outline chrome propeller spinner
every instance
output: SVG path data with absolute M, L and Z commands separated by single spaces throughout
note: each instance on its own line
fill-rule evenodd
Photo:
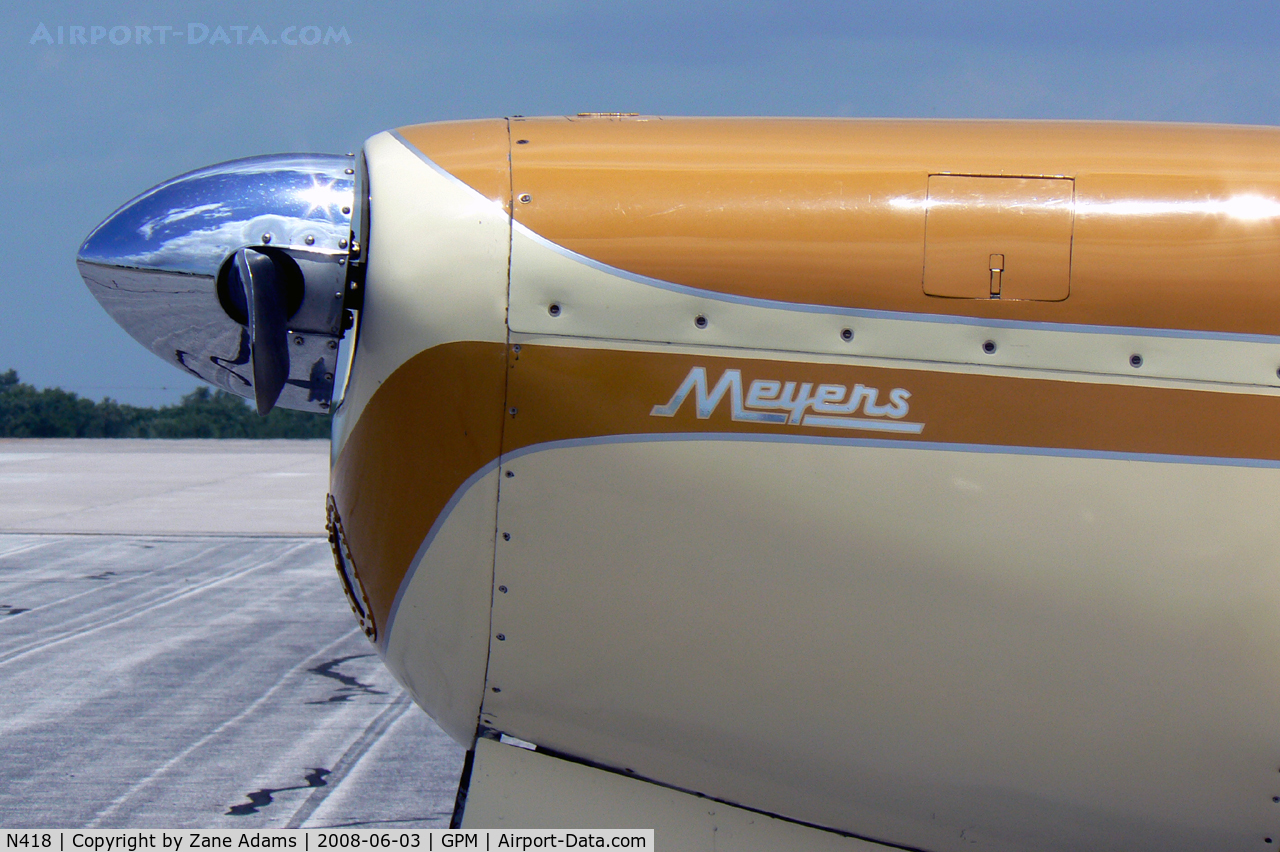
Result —
M 194 171 L 165 182 L 129 201 L 100 224 L 81 245 L 76 264 L 88 288 L 112 317 L 138 341 L 164 359 L 215 386 L 254 400 L 260 414 L 276 406 L 322 412 L 330 408 L 339 341 L 343 334 L 354 189 L 353 159 L 349 156 L 286 154 L 238 160 Z

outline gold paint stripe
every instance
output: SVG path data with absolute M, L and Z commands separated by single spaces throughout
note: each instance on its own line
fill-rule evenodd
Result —
M 388 617 L 398 589 L 418 549 L 453 494 L 468 477 L 498 455 L 502 425 L 505 346 L 499 343 L 464 342 L 439 346 L 418 354 L 394 372 L 374 393 L 343 448 L 331 475 L 331 490 L 343 521 L 349 548 L 385 643 Z
M 703 367 L 712 386 L 726 369 L 740 369 L 744 392 L 754 379 L 876 388 L 882 405 L 893 388 L 909 391 L 909 410 L 902 419 L 862 417 L 879 423 L 923 423 L 921 431 L 884 434 L 903 441 L 1236 459 L 1280 460 L 1280 397 L 1258 395 L 846 365 L 651 352 L 469 342 L 448 344 L 420 353 L 395 372 L 374 394 L 343 449 L 332 474 L 332 492 L 344 520 L 349 546 L 378 623 L 385 625 L 394 598 L 417 551 L 449 501 L 468 478 L 504 453 L 559 441 L 626 435 L 694 433 L 733 433 L 786 436 L 859 437 L 863 434 L 813 426 L 748 423 L 732 421 L 727 397 L 707 420 L 696 417 L 693 394 L 672 417 L 652 416 L 653 406 L 666 404 L 694 367 Z
M 893 388 L 909 391 L 909 411 L 901 420 L 924 425 L 920 431 L 893 432 L 892 438 L 943 443 L 1239 459 L 1280 460 L 1280 397 L 1272 396 L 873 367 L 614 350 L 594 350 L 526 345 L 510 356 L 509 405 L 518 409 L 504 433 L 504 453 L 547 442 L 626 434 L 720 432 L 837 437 L 844 433 L 825 427 L 733 421 L 727 396 L 707 420 L 696 417 L 693 394 L 672 417 L 652 416 L 653 406 L 666 404 L 694 367 L 705 367 L 710 388 L 727 368 L 740 370 L 744 394 L 753 379 L 835 386 L 877 388 L 877 403 L 885 405 Z M 886 425 L 895 422 L 892 417 L 866 418 Z

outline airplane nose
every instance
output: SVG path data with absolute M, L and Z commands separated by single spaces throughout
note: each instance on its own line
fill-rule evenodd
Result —
M 121 206 L 88 235 L 78 253 L 77 266 L 89 290 L 119 325 L 161 358 L 218 387 L 254 400 L 261 414 L 275 406 L 326 412 L 332 398 L 338 343 L 342 335 L 355 189 L 353 158 L 333 155 L 283 154 L 237 160 L 194 171 L 160 184 Z

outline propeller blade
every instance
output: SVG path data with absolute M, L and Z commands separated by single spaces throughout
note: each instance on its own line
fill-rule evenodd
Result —
M 244 248 L 236 253 L 235 264 L 246 297 L 255 400 L 258 413 L 263 416 L 272 409 L 286 383 L 290 372 L 284 284 L 280 277 L 276 264 L 270 256 L 251 248 Z

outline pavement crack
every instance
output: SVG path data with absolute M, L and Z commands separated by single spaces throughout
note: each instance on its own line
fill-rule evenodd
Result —
M 43 651 L 70 640 L 80 639 L 102 629 L 119 625 L 142 614 L 177 602 L 189 597 L 232 582 L 249 573 L 277 567 L 307 545 L 304 541 L 266 561 L 249 565 L 234 572 L 215 575 L 183 589 L 161 587 L 155 590 L 148 590 L 148 595 L 116 602 L 105 607 L 92 616 L 70 622 L 71 627 L 12 649 L 0 652 L 0 667 L 32 652 Z M 131 579 L 142 580 L 154 572 Z M 192 557 L 179 563 L 184 564 L 198 557 Z M 79 597 L 90 592 L 74 596 Z
M 311 768 L 303 778 L 304 784 L 281 788 L 264 788 L 245 794 L 249 802 L 230 807 L 225 815 L 244 816 L 254 814 L 263 808 L 273 803 L 275 794 L 289 791 L 325 787 L 328 783 L 325 779 L 331 772 L 323 767 Z
M 338 670 L 339 666 L 348 661 L 373 656 L 368 653 L 364 653 L 335 658 L 309 669 L 309 672 L 338 681 L 343 686 L 327 699 L 307 702 L 311 704 L 344 703 L 354 696 L 361 694 L 374 695 L 386 695 L 386 693 L 360 681 L 357 677 L 345 674 Z

